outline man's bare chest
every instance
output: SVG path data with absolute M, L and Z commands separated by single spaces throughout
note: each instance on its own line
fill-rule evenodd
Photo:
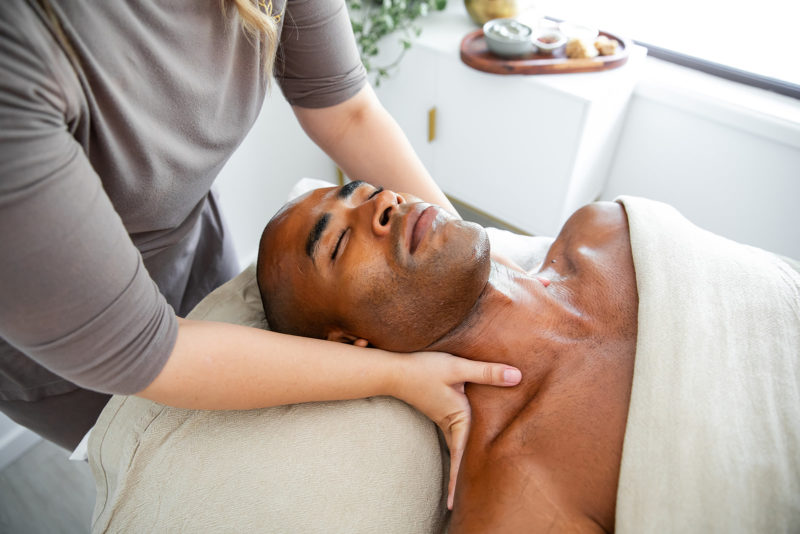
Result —
M 570 347 L 569 354 L 562 354 L 562 364 L 546 375 L 534 391 L 525 391 L 525 402 L 473 402 L 474 426 L 459 478 L 468 486 L 463 503 L 479 503 L 483 506 L 502 496 L 515 495 L 513 501 L 497 501 L 498 517 L 511 513 L 523 516 L 524 522 L 549 514 L 557 521 L 582 522 L 590 518 L 606 530 L 613 529 L 614 515 L 623 441 L 630 397 L 635 353 L 635 335 L 627 339 L 610 341 L 592 340 Z M 493 439 L 486 439 L 490 425 L 482 425 L 499 416 L 508 422 L 501 428 L 492 430 Z

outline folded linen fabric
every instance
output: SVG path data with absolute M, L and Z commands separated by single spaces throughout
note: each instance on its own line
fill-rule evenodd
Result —
M 616 530 L 623 533 L 792 532 L 800 532 L 800 274 L 773 254 L 727 240 L 696 227 L 667 205 L 638 198 L 621 197 L 628 215 L 639 299 L 637 353 L 617 497 Z

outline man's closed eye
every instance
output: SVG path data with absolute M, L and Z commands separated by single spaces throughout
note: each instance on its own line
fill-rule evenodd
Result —
M 345 237 L 349 230 L 349 227 L 340 232 L 338 239 L 334 248 L 331 255 L 331 259 L 332 261 L 336 259 L 341 248 Z

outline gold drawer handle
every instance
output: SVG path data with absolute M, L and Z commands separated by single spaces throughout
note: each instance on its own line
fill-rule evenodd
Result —
M 434 141 L 436 137 L 436 108 L 434 105 L 428 112 L 428 141 L 429 143 Z

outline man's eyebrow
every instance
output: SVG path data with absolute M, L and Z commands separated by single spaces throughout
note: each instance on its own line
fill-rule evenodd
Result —
M 306 242 L 306 253 L 314 262 L 314 253 L 323 233 L 331 218 L 331 213 L 324 213 L 317 221 L 309 233 Z M 336 195 L 338 199 L 346 199 L 350 197 L 356 189 L 365 184 L 365 182 L 358 180 L 343 185 L 338 191 Z
M 308 235 L 306 242 L 306 253 L 314 262 L 314 253 L 322 234 L 329 222 L 331 217 L 331 213 L 324 213 L 316 222 Z
M 346 199 L 350 197 L 356 189 L 365 183 L 365 182 L 358 180 L 356 181 L 350 182 L 342 186 L 337 193 L 337 198 L 342 199 Z

